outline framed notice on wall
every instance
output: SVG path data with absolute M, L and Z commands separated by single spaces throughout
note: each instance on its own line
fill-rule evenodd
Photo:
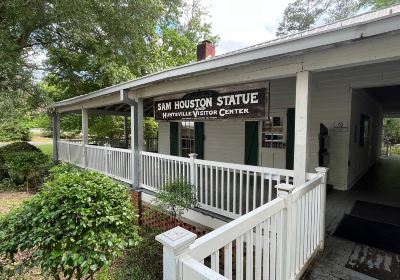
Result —
M 154 116 L 157 121 L 188 120 L 206 120 L 229 119 L 262 119 L 268 116 L 269 100 L 269 93 L 267 88 L 261 88 L 238 91 L 221 93 L 215 90 L 194 92 L 187 94 L 181 98 L 158 101 L 154 101 Z

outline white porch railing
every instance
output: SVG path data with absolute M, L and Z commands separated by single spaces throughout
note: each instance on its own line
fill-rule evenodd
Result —
M 290 184 L 293 180 L 293 170 L 287 170 L 203 160 L 196 159 L 193 153 L 190 158 L 179 157 L 148 152 L 140 152 L 140 187 L 156 192 L 169 180 L 174 180 L 180 178 L 185 178 L 195 186 L 198 201 L 203 209 L 234 219 L 239 217 L 276 198 L 275 185 L 282 183 Z M 99 146 L 85 145 L 69 141 L 58 141 L 59 160 L 74 164 L 78 166 L 98 171 L 112 177 L 125 182 L 132 183 L 133 179 L 132 162 L 132 150 Z M 309 179 L 312 174 L 308 174 Z
M 164 279 L 180 279 L 184 280 L 211 279 L 298 279 L 304 271 L 311 259 L 324 245 L 324 229 L 326 178 L 326 169 L 320 169 L 319 174 L 304 184 L 294 189 L 292 185 L 284 184 L 277 185 L 279 197 L 194 241 L 195 235 L 178 227 L 160 235 L 155 238 L 164 245 Z
M 190 158 L 180 157 L 147 152 L 140 152 L 141 172 L 141 187 L 154 191 L 158 191 L 169 180 L 174 180 L 178 178 L 185 178 L 193 184 L 196 188 L 197 198 L 202 208 L 234 219 L 266 203 L 276 197 L 275 185 L 281 183 L 292 183 L 294 174 L 292 170 L 279 169 L 263 167 L 220 162 L 196 159 L 193 153 Z M 308 174 L 309 179 L 312 175 Z
M 107 147 L 87 145 L 85 146 L 79 143 L 75 143 L 68 141 L 59 141 L 58 144 L 59 159 L 62 161 L 77 165 L 78 166 L 98 171 L 116 179 L 129 183 L 133 181 L 132 164 L 132 159 L 131 161 L 132 154 L 131 150 Z

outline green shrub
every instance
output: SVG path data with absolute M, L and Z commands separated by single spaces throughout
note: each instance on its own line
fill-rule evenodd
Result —
M 0 125 L 0 142 L 16 141 L 17 140 L 28 141 L 31 139 L 31 135 L 28 127 L 24 126 L 24 125 L 16 121 L 8 121 L 10 122 L 5 122 L 1 124 Z
M 73 173 L 81 171 L 82 170 L 72 164 L 64 163 L 60 163 L 50 168 L 49 173 L 50 176 L 49 176 L 51 180 L 55 178 L 60 175 L 62 175 L 68 173 Z
M 156 235 L 160 234 L 162 232 L 148 228 L 141 228 L 139 232 L 140 236 L 144 239 L 139 244 L 139 245 L 126 251 L 124 255 L 121 259 L 117 260 L 115 264 L 113 264 L 111 268 L 104 269 L 97 278 L 99 280 L 151 280 L 162 279 L 162 272 L 163 266 L 162 262 L 163 256 L 163 252 L 162 245 L 155 240 Z
M 0 192 L 15 191 L 17 188 L 16 184 L 10 179 L 9 178 L 5 178 L 5 179 L 0 180 Z
M 12 261 L 17 252 L 21 252 L 25 258 L 21 260 L 23 267 L 28 268 L 34 266 L 40 267 L 45 277 L 51 276 L 57 278 L 62 277 L 82 279 L 91 277 L 101 268 L 109 265 L 111 260 L 122 255 L 124 250 L 131 246 L 137 245 L 140 240 L 136 224 L 136 214 L 127 188 L 98 173 L 84 171 L 80 172 L 60 174 L 44 185 L 42 191 L 34 196 L 31 200 L 18 209 L 11 212 L 0 220 L 0 258 Z
M 32 186 L 36 187 L 42 180 L 52 163 L 49 158 L 49 157 L 43 154 L 40 149 L 26 142 L 17 142 L 1 147 L 0 150 L 0 179 L 9 178 L 16 184 L 26 183 L 26 187 Z
M 48 156 L 47 156 L 42 153 L 21 151 L 23 152 L 17 152 L 5 155 L 5 166 L 8 174 L 13 182 L 20 184 L 26 182 L 27 187 L 30 185 L 36 187 L 40 181 L 41 182 L 45 175 L 51 165 L 51 162 Z
M 159 210 L 169 215 L 174 221 L 182 215 L 184 211 L 195 207 L 199 207 L 199 204 L 196 198 L 195 187 L 188 182 L 185 178 L 180 178 L 174 181 L 169 181 L 164 185 L 160 191 L 155 194 L 155 202 Z
M 16 152 L 27 151 L 40 152 L 40 149 L 35 146 L 30 144 L 27 142 L 16 142 L 0 147 L 0 154 L 6 154 Z

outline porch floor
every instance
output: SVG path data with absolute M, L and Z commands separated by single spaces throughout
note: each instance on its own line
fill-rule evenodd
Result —
M 326 221 L 326 227 L 327 235 L 325 249 L 314 261 L 312 265 L 302 279 L 341 279 L 345 280 L 349 279 L 377 279 L 358 272 L 345 266 L 354 258 L 361 257 L 363 252 L 370 257 L 370 265 L 374 265 L 378 258 L 388 259 L 395 258 L 399 260 L 400 256 L 393 253 L 387 252 L 354 242 L 336 237 L 332 235 L 345 214 L 349 214 L 357 200 L 397 207 L 400 207 L 400 159 L 396 158 L 388 158 L 382 157 L 354 186 L 350 191 L 332 191 L 327 194 Z M 400 275 L 396 275 L 392 273 L 392 275 L 383 275 L 378 279 L 400 279 Z

